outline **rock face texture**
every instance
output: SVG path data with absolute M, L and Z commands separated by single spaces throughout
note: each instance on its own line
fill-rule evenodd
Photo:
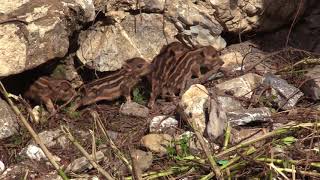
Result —
M 75 1 L 55 1 L 51 0 L 47 1 L 33 0 L 35 1 L 18 1 L 14 3 L 10 1 L 0 1 L 0 13 L 5 14 L 0 17 L 0 77 L 16 74 L 35 67 L 46 62 L 51 59 L 65 56 L 68 51 L 69 45 L 69 37 L 77 26 L 76 22 L 81 21 L 85 22 L 92 21 L 95 15 L 93 4 L 87 3 L 90 1 L 83 1 L 79 0 Z
M 284 0 L 280 1 L 266 0 L 255 0 L 251 1 L 245 0 L 232 1 L 228 0 L 210 0 L 211 5 L 215 10 L 214 14 L 221 24 L 230 32 L 238 33 L 241 32 L 248 32 L 253 30 L 263 32 L 273 30 L 282 26 L 289 23 L 296 15 L 298 8 L 299 10 L 298 16 L 301 16 L 305 10 L 307 5 L 307 1 L 303 1 L 300 5 L 301 0 L 296 0 L 288 1 Z
M 17 131 L 18 126 L 17 119 L 17 118 L 14 112 L 13 112 L 11 108 L 5 101 L 0 98 L 0 140 L 11 136 L 15 134 Z
M 0 60 L 0 77 L 16 74 L 40 65 L 50 60 L 64 57 L 70 48 L 78 46 L 69 38 L 83 28 L 84 24 L 95 20 L 97 12 L 105 15 L 104 22 L 99 21 L 93 26 L 82 32 L 79 40 L 80 44 L 76 55 L 85 66 L 100 71 L 109 71 L 119 69 L 125 59 L 137 56 L 151 60 L 159 51 L 161 47 L 169 42 L 179 40 L 191 45 L 211 45 L 218 49 L 226 48 L 226 41 L 221 37 L 221 33 L 225 31 L 237 34 L 247 32 L 263 32 L 270 31 L 291 23 L 294 19 L 299 20 L 301 14 L 305 13 L 308 19 L 304 19 L 305 26 L 298 26 L 293 35 L 313 35 L 317 33 L 315 29 L 319 24 L 316 20 L 319 15 L 318 11 L 311 9 L 317 6 L 316 1 L 302 1 L 298 0 L 286 1 L 257 0 L 253 1 L 241 0 L 237 1 L 221 0 L 200 1 L 196 0 L 174 0 L 170 1 L 158 0 L 143 0 L 139 1 L 119 0 L 104 1 L 100 0 L 82 0 L 42 1 L 38 0 L 30 1 L 15 0 L 17 1 L 4 1 L 0 2 Z M 302 42 L 311 49 L 319 49 L 317 38 Z
M 162 16 L 158 14 L 143 14 L 136 17 L 131 15 L 126 16 L 121 23 L 117 23 L 113 25 L 101 26 L 89 31 L 83 32 L 84 40 L 80 43 L 80 47 L 77 52 L 77 56 L 83 64 L 93 69 L 100 71 L 111 71 L 119 69 L 125 60 L 134 57 L 142 57 L 149 61 L 159 52 L 162 45 L 166 44 L 166 36 L 170 42 L 173 41 L 173 37 L 177 32 L 175 28 L 172 24 L 167 25 L 163 33 L 162 26 Z
M 83 64 L 90 68 L 100 71 L 112 71 L 120 68 L 124 60 L 136 56 L 145 58 L 150 60 L 158 53 L 162 46 L 173 41 L 179 40 L 191 45 L 211 45 L 218 49 L 222 49 L 226 46 L 226 42 L 220 35 L 223 29 L 222 27 L 206 7 L 202 5 L 197 5 L 189 0 L 181 0 L 169 1 L 159 0 L 146 0 L 142 1 L 137 5 L 135 1 L 113 1 L 115 0 L 104 3 L 100 1 L 96 3 L 99 8 L 106 7 L 105 11 L 105 15 L 111 19 L 114 23 L 103 25 L 98 24 L 92 29 L 82 33 L 82 41 L 80 41 L 80 47 L 77 52 L 77 56 Z M 135 11 L 139 12 L 137 15 L 128 13 L 128 11 Z

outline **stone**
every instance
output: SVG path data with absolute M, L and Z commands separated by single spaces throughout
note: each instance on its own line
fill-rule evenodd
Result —
M 178 32 L 176 28 L 173 24 L 169 23 L 167 19 L 163 19 L 163 16 L 160 14 L 145 14 L 143 13 L 140 19 L 140 15 L 134 16 L 127 16 L 121 23 L 121 25 L 130 38 L 131 43 L 133 43 L 136 48 L 142 56 L 144 58 L 151 61 L 160 51 L 163 45 L 167 44 L 166 38 L 169 43 L 173 41 L 178 41 L 174 37 Z M 136 18 L 136 32 L 134 24 Z M 166 26 L 163 28 L 163 20 Z
M 32 115 L 33 115 L 31 119 L 32 121 L 32 123 L 36 123 L 36 124 L 40 123 L 41 117 L 41 113 L 42 111 L 40 106 L 38 105 L 37 105 L 33 108 L 32 109 Z
M 60 1 L 24 1 L 20 3 L 14 3 L 7 1 L 0 1 L 0 12 L 4 14 L 0 18 L 4 23 L 0 23 L 0 77 L 16 74 L 36 67 L 52 59 L 64 57 L 68 51 L 69 47 L 69 38 L 77 26 L 76 23 L 80 21 L 87 22 L 92 21 L 95 16 L 95 13 L 92 1 L 80 0 L 64 0 Z M 11 19 L 16 17 L 20 21 L 5 22 L 6 21 Z
M 227 119 L 226 112 L 222 107 L 221 104 L 214 99 L 211 99 L 210 101 L 209 116 L 209 120 L 206 127 L 206 131 L 210 139 L 215 139 L 223 134 L 224 130 L 226 126 Z
M 223 28 L 208 9 L 206 7 L 194 4 L 191 0 L 177 0 L 173 1 L 167 1 L 166 9 L 168 9 L 165 14 L 166 17 L 172 21 L 179 30 L 179 35 L 181 40 L 190 45 L 210 45 L 214 47 L 219 50 L 223 49 L 226 45 L 225 41 L 220 35 L 223 29 Z
M 189 41 L 187 40 L 191 40 L 192 44 L 204 46 L 208 46 L 210 45 L 217 49 L 218 50 L 220 50 L 226 47 L 226 41 L 220 36 L 219 35 L 213 36 L 209 30 L 199 25 L 195 25 L 190 27 L 190 30 L 185 30 L 181 33 L 184 41 L 186 43 Z
M 256 74 L 252 73 L 247 73 L 247 74 L 218 84 L 215 86 L 220 90 L 226 92 L 226 91 L 230 92 L 236 97 L 241 97 L 243 96 L 247 98 L 251 98 L 253 91 L 256 88 L 261 84 L 262 78 L 262 77 Z
M 76 159 L 71 162 L 67 167 L 65 170 L 65 172 L 69 172 L 80 173 L 86 170 L 89 170 L 93 168 L 93 167 L 87 159 L 86 157 L 83 157 Z M 96 151 L 96 157 L 92 157 L 94 155 L 91 155 L 91 159 L 92 158 L 94 158 L 96 162 L 99 162 L 103 160 L 104 156 L 103 152 L 102 151 L 98 151 L 97 153 Z
M 249 123 L 256 122 L 270 122 L 271 120 L 271 112 L 268 108 L 264 107 L 260 107 L 262 108 L 253 108 L 244 110 L 240 110 L 231 112 L 227 112 L 228 121 L 230 122 L 232 126 L 241 125 L 245 125 Z
M 220 58 L 224 61 L 224 63 L 222 67 L 226 69 L 227 72 L 238 72 L 242 73 L 250 68 L 258 62 L 265 58 L 266 54 L 265 52 L 260 49 L 260 45 L 253 41 L 248 40 L 240 43 L 234 44 L 232 44 L 223 49 L 221 52 Z M 259 68 L 258 73 L 262 70 L 262 74 L 266 70 L 270 72 L 270 68 L 266 68 L 272 65 L 264 66 L 265 62 L 263 63 L 259 63 L 259 64 L 255 66 L 255 69 Z
M 181 100 L 179 104 L 184 114 L 187 115 L 188 121 L 193 124 L 192 125 L 194 129 L 195 127 L 202 135 L 204 132 L 206 127 L 205 108 L 207 102 L 209 98 L 208 91 L 204 86 L 199 84 L 195 84 L 190 87 L 182 96 Z
M 221 107 L 225 112 L 236 111 L 236 110 L 240 110 L 244 109 L 244 108 L 241 103 L 241 102 L 232 97 L 226 96 L 217 96 L 218 101 L 221 106 Z
M 96 16 L 94 2 L 94 0 L 74 0 L 74 2 L 73 3 L 63 2 L 65 6 L 66 5 L 70 8 L 80 8 L 82 11 L 82 16 L 83 16 L 80 20 L 84 22 L 90 22 L 95 20 Z
M 292 85 L 291 85 L 286 81 L 270 73 L 266 73 L 268 74 L 265 74 L 263 80 L 263 84 L 272 88 L 271 95 L 271 99 L 276 102 L 277 102 L 279 107 L 282 109 L 288 110 L 293 108 L 299 100 L 304 94 L 297 88 Z M 277 98 L 272 98 L 275 97 Z
M 267 133 L 268 132 L 266 128 L 242 128 L 239 130 L 234 129 L 236 128 L 232 128 L 231 135 L 232 133 L 231 138 L 233 143 L 237 144 L 241 142 L 249 141 L 257 138 Z M 264 144 L 264 141 L 260 141 L 256 143 L 254 143 L 258 146 L 260 146 Z
M 278 1 L 271 3 L 268 1 L 257 0 L 255 1 L 239 0 L 235 1 L 223 0 L 210 0 L 210 2 L 215 11 L 214 12 L 215 16 L 219 21 L 227 30 L 228 32 L 232 32 L 236 34 L 240 32 L 244 33 L 252 31 L 263 32 L 268 32 L 279 28 L 286 24 L 288 24 L 296 14 L 299 8 L 299 13 L 298 18 L 302 15 L 305 10 L 308 2 L 304 1 L 301 5 L 299 0 L 294 0 L 289 2 L 285 1 Z
M 137 165 L 136 163 L 137 168 L 138 168 L 142 171 L 146 170 L 152 165 L 153 157 L 152 153 L 150 152 L 143 151 L 138 149 L 134 149 L 132 153 L 130 154 L 136 159 Z
M 19 126 L 17 121 L 17 117 L 16 115 L 11 108 L 7 103 L 7 102 L 0 98 L 0 140 L 11 136 L 17 133 L 17 129 Z
M 60 129 L 55 129 L 57 130 L 52 130 L 44 131 L 38 134 L 38 135 L 40 139 L 44 144 L 45 146 L 49 148 L 50 147 L 56 146 L 58 145 L 63 149 L 67 148 L 70 144 L 68 139 L 66 138 L 64 134 Z M 38 145 L 32 139 L 30 144 L 34 145 Z
M 175 130 L 178 126 L 178 121 L 175 119 L 171 117 L 165 116 L 156 116 L 155 118 L 154 116 L 150 123 L 149 130 L 150 133 L 157 133 L 165 131 L 170 129 L 174 129 Z
M 188 131 L 187 131 L 182 134 L 178 136 L 175 137 L 176 145 L 176 151 L 177 149 L 178 153 L 182 153 L 182 149 L 180 145 L 181 140 L 182 141 L 185 142 L 187 139 L 187 146 L 189 151 L 190 149 L 190 153 L 195 154 L 199 154 L 203 151 L 200 143 L 194 132 Z M 206 143 L 207 147 L 211 147 L 207 139 L 205 138 L 203 138 L 205 143 Z M 216 146 L 216 145 L 212 143 L 213 145 L 213 149 L 216 150 L 220 148 Z
M 47 158 L 40 147 L 30 144 L 21 151 L 20 154 L 21 155 L 28 157 L 28 158 L 33 160 L 40 161 L 42 159 L 47 159 Z
M 243 62 L 243 57 L 241 53 L 237 51 L 233 52 L 229 52 L 222 55 L 220 57 L 224 63 L 222 66 L 224 68 L 229 69 L 233 70 L 231 69 L 236 69 L 240 67 L 240 69 Z
M 80 47 L 77 51 L 77 56 L 81 62 L 90 68 L 99 71 L 113 71 L 121 68 L 125 60 L 135 57 L 141 57 L 149 61 L 151 61 L 156 54 L 158 54 L 162 46 L 166 44 L 166 36 L 169 42 L 174 41 L 173 37 L 177 31 L 175 27 L 171 24 L 167 24 L 163 32 L 162 15 L 158 14 L 146 14 L 144 13 L 136 16 L 130 15 L 126 16 L 120 23 L 115 23 L 115 25 L 103 26 L 98 26 L 93 29 L 82 33 L 83 39 L 80 43 Z M 135 33 L 135 26 L 137 31 Z M 141 22 L 140 16 L 142 20 Z
M 148 117 L 149 113 L 149 109 L 146 107 L 135 102 L 127 102 L 123 104 L 122 104 L 120 108 L 120 113 L 125 115 L 139 117 Z
M 4 172 L 6 168 L 4 163 L 0 160 L 0 173 L 1 175 L 3 171 Z
M 171 136 L 167 134 L 149 134 L 144 136 L 143 136 L 141 140 L 141 144 L 145 147 L 151 151 L 156 153 L 160 156 L 162 156 L 166 154 L 167 152 L 166 146 L 167 148 L 171 143 L 172 139 L 173 140 L 172 136 Z
M 164 9 L 165 4 L 165 0 L 141 0 L 140 3 L 140 5 L 141 9 L 147 12 L 151 12 L 153 13 L 158 12 L 162 12 Z
M 308 96 L 312 98 L 314 100 L 319 100 L 320 98 L 320 65 L 318 65 L 311 69 L 307 69 L 307 73 L 303 75 L 307 78 L 304 79 L 308 80 L 303 84 L 301 88 L 304 93 Z M 320 59 L 317 60 L 320 62 Z

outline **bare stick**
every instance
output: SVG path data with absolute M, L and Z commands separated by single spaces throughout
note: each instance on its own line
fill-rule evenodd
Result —
M 31 135 L 34 140 L 40 147 L 48 159 L 49 161 L 54 167 L 57 171 L 60 176 L 65 180 L 67 180 L 69 179 L 60 167 L 58 163 L 55 161 L 53 156 L 51 153 L 40 139 L 38 135 L 27 121 L 20 111 L 14 104 L 9 97 L 8 94 L 1 81 L 0 82 L 0 86 L 1 86 L 0 90 L 1 92 L 4 96 L 6 100 L 9 104 L 15 113 Z
M 292 23 L 291 24 L 289 31 L 286 38 L 286 42 L 285 46 L 287 47 L 289 42 L 289 38 L 292 31 L 293 27 L 295 24 L 297 20 L 297 18 L 300 12 L 302 6 L 303 0 L 300 0 L 298 7 L 298 9 L 296 13 Z
M 229 142 L 231 134 L 231 126 L 229 121 L 227 124 L 227 126 L 225 136 L 224 144 L 223 148 L 224 150 L 227 149 Z
M 278 51 L 273 52 L 267 55 L 266 56 L 255 63 L 250 67 L 245 70 L 244 72 L 246 73 L 250 71 L 256 67 L 258 65 L 263 62 L 267 59 L 271 57 L 280 54 L 278 53 L 286 52 L 290 51 L 301 52 L 308 54 L 313 54 L 319 56 L 320 54 L 318 53 L 312 53 L 305 50 L 293 48 L 292 47 L 288 47 L 283 49 L 282 49 Z
M 217 179 L 223 180 L 222 174 L 213 157 L 209 149 L 206 144 L 202 135 L 200 134 L 198 126 L 188 117 L 187 116 L 187 120 L 191 126 L 193 128 L 198 140 L 199 140 L 200 144 L 206 155 L 208 159 L 211 166 L 211 168 L 215 174 Z
M 95 111 L 90 111 L 91 116 L 95 119 L 98 124 L 98 126 L 102 132 L 103 134 L 109 142 L 110 145 L 113 150 L 118 158 L 122 160 L 127 166 L 130 171 L 132 171 L 132 167 L 129 162 L 126 158 L 124 154 L 120 151 L 112 140 L 108 135 L 101 121 L 97 112 Z
M 250 145 L 265 139 L 279 135 L 290 132 L 292 130 L 300 128 L 312 127 L 316 126 L 320 126 L 320 123 L 303 123 L 301 124 L 294 125 L 290 126 L 287 126 L 265 134 L 261 136 L 256 138 L 239 144 L 223 151 L 217 154 L 216 157 L 219 158 L 232 152 L 240 148 L 246 147 Z
M 99 171 L 106 179 L 110 180 L 114 180 L 114 178 L 107 172 L 98 164 L 96 163 L 90 155 L 77 141 L 71 133 L 67 127 L 63 126 L 61 126 L 61 129 L 62 131 L 66 136 L 77 148 L 83 154 L 93 167 Z

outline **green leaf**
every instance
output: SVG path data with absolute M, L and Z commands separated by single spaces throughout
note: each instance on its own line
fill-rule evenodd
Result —
M 228 160 L 220 160 L 216 162 L 220 165 L 226 165 L 228 162 Z
M 285 144 L 288 145 L 290 145 L 297 141 L 297 139 L 296 138 L 292 136 L 287 136 L 289 137 L 286 137 L 280 140 Z

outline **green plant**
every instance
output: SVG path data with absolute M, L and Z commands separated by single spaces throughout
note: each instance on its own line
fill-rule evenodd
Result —
M 100 144 L 104 144 L 103 143 L 102 139 L 98 139 L 98 137 L 95 141 L 96 145 L 97 146 L 102 145 Z
M 292 136 L 287 136 L 289 137 L 286 137 L 282 139 L 281 138 L 281 142 L 288 146 L 292 145 L 293 143 L 297 141 L 297 139 L 296 138 Z
M 175 148 L 174 144 L 170 144 L 172 145 L 166 147 L 167 153 L 169 157 L 174 158 L 177 154 L 177 152 Z
M 143 88 L 138 86 L 134 88 L 133 91 L 133 101 L 139 104 L 145 105 L 146 103 L 146 98 L 143 91 L 141 89 Z
M 178 160 L 182 160 L 185 156 L 186 157 L 190 155 L 190 150 L 189 143 L 190 137 L 187 135 L 183 135 L 180 139 L 176 141 L 172 141 L 170 145 L 167 148 L 167 152 L 169 156 L 170 157 Z M 176 146 L 179 150 L 177 152 Z
M 190 155 L 190 150 L 189 145 L 190 137 L 186 135 L 182 135 L 182 137 L 183 138 L 179 139 L 179 144 L 177 145 L 180 145 L 181 150 L 181 154 L 178 154 L 183 157 Z
M 23 140 L 22 136 L 20 135 L 16 135 L 12 136 L 12 143 L 17 146 L 22 144 Z
M 75 110 L 71 110 L 73 106 L 73 104 L 70 105 L 72 106 L 65 108 L 63 108 L 63 112 L 66 113 L 69 118 L 74 119 L 78 118 L 82 115 L 81 114 L 80 112 Z

